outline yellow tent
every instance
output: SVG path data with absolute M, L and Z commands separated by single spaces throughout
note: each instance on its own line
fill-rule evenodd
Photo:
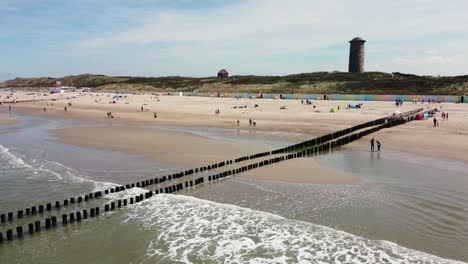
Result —
M 336 113 L 337 112 L 336 108 L 331 108 L 330 111 L 330 113 Z

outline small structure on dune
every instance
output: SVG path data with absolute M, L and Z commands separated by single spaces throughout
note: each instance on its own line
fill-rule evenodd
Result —
M 227 78 L 229 77 L 229 73 L 226 71 L 228 70 L 222 69 L 217 73 L 217 77 L 220 78 Z

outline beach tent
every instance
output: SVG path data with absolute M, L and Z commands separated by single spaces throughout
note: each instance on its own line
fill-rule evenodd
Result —
M 348 105 L 351 107 L 349 108 L 356 108 L 356 106 L 357 105 L 353 104 Z
M 336 108 L 331 108 L 330 111 L 330 113 L 336 113 L 337 112 Z
M 425 118 L 429 118 L 429 114 L 428 113 L 424 113 L 423 116 Z
M 417 114 L 415 118 L 417 120 L 423 120 L 423 117 L 419 114 Z
M 120 96 L 117 95 L 113 96 L 113 99 L 119 99 L 119 97 Z

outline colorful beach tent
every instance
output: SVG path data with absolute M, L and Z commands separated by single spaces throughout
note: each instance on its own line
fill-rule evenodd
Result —
M 336 113 L 337 112 L 336 108 L 331 108 L 330 111 L 330 113 Z

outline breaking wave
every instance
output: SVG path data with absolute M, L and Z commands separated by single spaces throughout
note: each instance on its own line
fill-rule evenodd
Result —
M 124 222 L 135 222 L 140 224 L 143 229 L 154 232 L 154 237 L 147 248 L 147 259 L 143 262 L 222 263 L 463 263 L 441 258 L 425 253 L 405 248 L 391 242 L 370 240 L 340 231 L 306 222 L 291 220 L 272 214 L 231 205 L 217 203 L 186 196 L 174 195 L 158 195 L 137 205 L 126 216 Z

